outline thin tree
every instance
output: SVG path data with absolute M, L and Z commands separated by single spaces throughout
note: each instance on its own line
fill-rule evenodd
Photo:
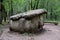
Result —
M 0 24 L 2 24 L 2 20 L 5 18 L 6 20 L 6 17 L 4 17 L 5 9 L 4 4 L 3 6 L 3 1 L 5 0 L 0 0 L 0 7 L 1 5 L 0 10 Z
M 11 17 L 13 14 L 13 8 L 12 3 L 13 5 L 12 0 L 9 1 L 11 1 L 10 5 L 11 7 L 10 11 L 9 12 Z

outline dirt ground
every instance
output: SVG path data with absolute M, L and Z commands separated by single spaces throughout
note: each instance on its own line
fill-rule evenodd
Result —
M 22 34 L 15 32 L 11 32 L 10 33 L 9 28 L 7 28 L 3 29 L 3 32 L 0 37 L 0 40 L 60 40 L 60 26 L 59 25 L 57 26 L 53 24 L 45 24 L 44 26 L 44 30 L 38 33 L 34 34 L 28 34 L 26 33 Z

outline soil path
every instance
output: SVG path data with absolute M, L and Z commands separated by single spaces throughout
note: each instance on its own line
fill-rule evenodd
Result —
M 60 26 L 58 26 L 51 24 L 46 24 L 48 25 L 44 25 L 44 29 L 46 29 L 41 32 L 34 34 L 26 34 L 28 33 L 21 34 L 14 32 L 10 32 L 8 28 L 4 29 L 4 30 L 0 38 L 0 40 L 60 40 Z

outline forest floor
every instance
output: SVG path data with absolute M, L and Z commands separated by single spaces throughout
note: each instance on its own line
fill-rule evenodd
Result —
M 30 34 L 24 33 L 25 34 L 20 34 L 16 32 L 10 32 L 8 27 L 6 28 L 2 28 L 3 32 L 2 30 L 0 34 L 2 34 L 0 36 L 0 40 L 60 40 L 60 25 L 49 24 L 45 24 L 44 26 L 44 30 L 38 33 L 34 34 Z

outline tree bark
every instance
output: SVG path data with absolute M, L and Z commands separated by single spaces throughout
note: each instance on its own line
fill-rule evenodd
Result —
M 0 0 L 0 7 L 1 5 L 0 10 L 0 24 L 2 24 L 2 20 L 4 20 L 6 23 L 6 18 L 7 14 L 5 10 L 5 8 L 3 4 L 3 0 Z
M 1 5 L 0 10 L 0 24 L 2 24 L 2 4 L 3 0 L 0 0 L 0 7 Z

